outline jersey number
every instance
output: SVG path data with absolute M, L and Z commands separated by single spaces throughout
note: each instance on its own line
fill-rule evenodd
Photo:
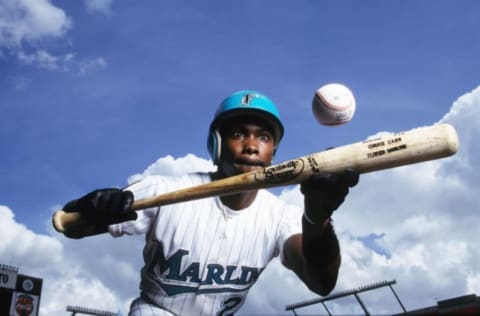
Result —
M 223 309 L 218 313 L 218 316 L 233 316 L 236 311 L 237 307 L 239 306 L 242 301 L 242 297 L 231 297 L 223 302 L 222 305 Z

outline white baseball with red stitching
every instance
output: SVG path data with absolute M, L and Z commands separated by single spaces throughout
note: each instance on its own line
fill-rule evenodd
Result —
M 356 107 L 356 102 L 351 90 L 344 85 L 336 83 L 332 83 L 320 87 L 315 93 L 312 103 L 312 110 L 318 122 L 323 125 L 340 125 L 349 122 L 353 117 Z

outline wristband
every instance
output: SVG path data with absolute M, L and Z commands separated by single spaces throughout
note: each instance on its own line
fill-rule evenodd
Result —
M 333 221 L 331 217 L 326 218 L 321 224 L 317 223 L 316 223 L 309 218 L 305 212 L 304 211 L 303 216 L 307 223 L 308 223 L 314 226 L 320 226 L 324 227 L 331 223 Z

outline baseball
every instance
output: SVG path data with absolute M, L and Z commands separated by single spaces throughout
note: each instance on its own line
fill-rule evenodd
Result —
M 356 105 L 355 99 L 351 90 L 344 85 L 336 83 L 332 83 L 320 87 L 315 93 L 312 103 L 312 110 L 316 119 L 320 124 L 332 126 L 333 125 L 340 125 L 349 122 L 353 116 L 355 111 Z

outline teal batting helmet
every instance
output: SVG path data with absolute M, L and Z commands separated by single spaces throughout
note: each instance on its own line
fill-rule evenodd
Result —
M 253 115 L 265 119 L 273 128 L 275 146 L 277 147 L 284 134 L 284 128 L 278 111 L 274 103 L 266 96 L 258 92 L 250 90 L 242 90 L 231 95 L 222 101 L 215 113 L 214 118 L 210 125 L 207 143 L 207 148 L 210 155 L 214 162 L 217 163 L 220 157 L 221 151 L 221 136 L 219 130 L 222 125 L 231 118 L 243 116 L 249 116 Z

